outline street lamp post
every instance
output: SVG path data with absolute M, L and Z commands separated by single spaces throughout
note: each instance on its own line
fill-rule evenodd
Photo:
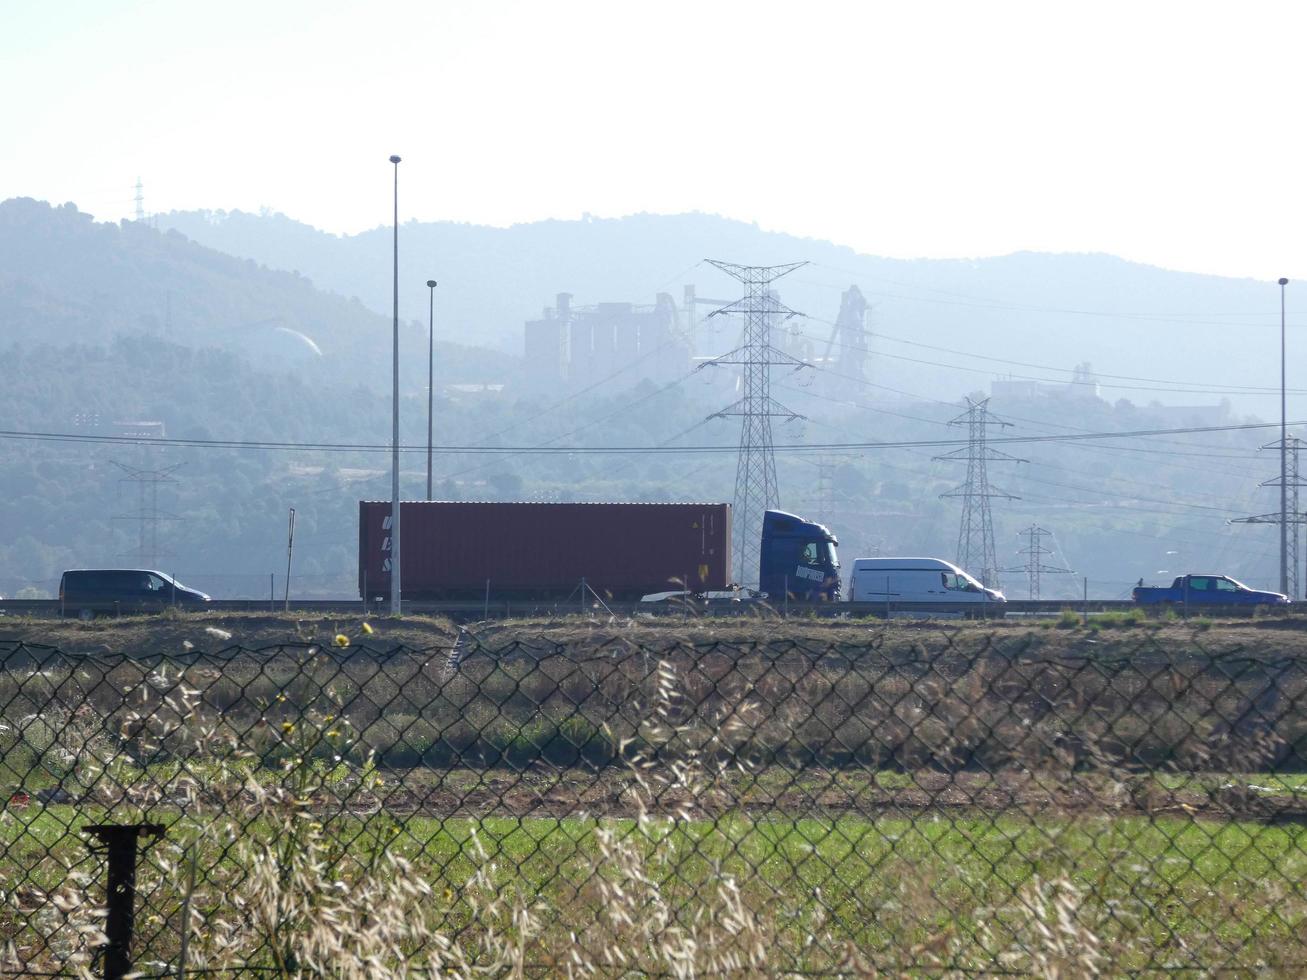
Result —
M 428 397 L 426 499 L 432 500 L 432 436 L 433 390 L 434 336 L 434 290 L 437 285 L 437 281 L 432 279 L 426 283 L 429 288 L 429 340 L 428 363 Z
M 1278 280 L 1281 296 L 1281 423 L 1280 458 L 1280 591 L 1288 595 L 1288 532 L 1290 516 L 1287 512 L 1287 494 L 1288 486 L 1287 463 L 1286 366 L 1285 317 L 1285 287 L 1288 283 L 1288 279 L 1283 277 Z
M 388 158 L 394 167 L 393 262 L 393 351 L 392 448 L 391 566 L 391 614 L 397 616 L 401 614 L 401 510 L 400 487 L 399 400 L 399 354 L 398 267 L 398 168 L 401 158 L 397 155 L 392 155 Z

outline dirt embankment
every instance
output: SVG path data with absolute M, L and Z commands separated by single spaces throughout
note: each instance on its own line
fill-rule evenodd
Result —
M 662 648 L 677 644 L 702 645 L 793 643 L 808 647 L 866 648 L 889 654 L 929 654 L 952 650 L 1034 654 L 1053 657 L 1086 656 L 1105 659 L 1128 658 L 1143 653 L 1307 657 L 1307 619 L 1235 620 L 1195 626 L 1180 622 L 1119 626 L 1090 622 L 1089 628 L 1044 622 L 1014 621 L 968 625 L 951 622 L 898 622 L 888 625 L 872 620 L 763 620 L 748 618 L 689 619 L 608 617 L 495 621 L 459 626 L 442 617 L 342 617 L 318 614 L 236 613 L 185 613 L 100 619 L 92 622 L 0 616 L 0 640 L 55 647 L 72 653 L 216 651 L 232 647 L 259 648 L 281 644 L 330 643 L 342 635 L 352 644 L 383 651 L 401 646 L 419 648 L 452 646 L 500 648 L 516 641 L 591 650 L 614 646 Z
M 317 614 L 239 613 L 185 613 L 98 619 L 93 621 L 8 617 L 0 619 L 0 640 L 55 647 L 68 653 L 179 653 L 191 650 L 214 652 L 235 646 L 250 648 L 307 643 L 331 644 L 339 634 L 351 641 L 382 649 L 405 646 L 422 648 L 452 644 L 459 629 L 443 618 L 407 617 L 400 620 L 326 616 Z M 374 632 L 365 632 L 365 621 Z

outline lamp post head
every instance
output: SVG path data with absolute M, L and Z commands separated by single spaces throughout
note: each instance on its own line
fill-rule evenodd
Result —
M 426 285 L 433 288 L 437 286 L 437 281 L 433 280 L 427 280 Z
M 1281 278 L 1277 281 L 1279 285 L 1284 286 L 1288 284 L 1289 280 L 1286 278 Z
M 397 155 L 391 155 L 388 160 L 393 164 L 397 164 L 401 162 L 401 157 Z

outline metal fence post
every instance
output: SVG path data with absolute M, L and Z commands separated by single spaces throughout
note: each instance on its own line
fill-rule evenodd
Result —
M 288 548 L 287 569 L 284 596 L 284 611 L 289 612 L 289 593 L 291 577 L 293 549 L 293 540 L 295 525 L 295 510 L 292 506 L 289 510 Z
M 133 824 L 129 825 L 91 825 L 83 827 L 83 832 L 94 835 L 103 845 L 108 860 L 106 896 L 105 944 L 103 948 L 103 980 L 123 980 L 132 970 L 130 949 L 134 925 L 135 877 L 139 835 L 162 836 L 164 828 L 156 824 Z

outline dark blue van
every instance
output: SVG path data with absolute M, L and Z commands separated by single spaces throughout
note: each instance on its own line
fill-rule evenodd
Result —
M 83 620 L 90 620 L 98 615 L 157 612 L 169 606 L 191 609 L 204 606 L 211 600 L 209 595 L 182 585 L 166 573 L 145 569 L 76 569 L 63 572 L 59 594 L 63 616 L 74 615 Z

